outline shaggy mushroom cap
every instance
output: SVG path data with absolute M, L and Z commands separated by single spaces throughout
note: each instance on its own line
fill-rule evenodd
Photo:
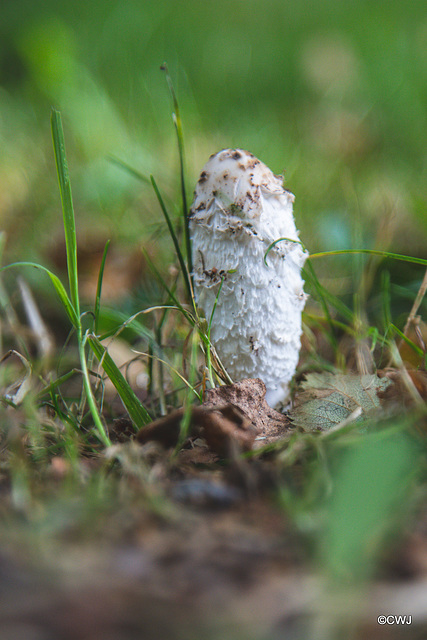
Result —
M 267 400 L 272 407 L 287 398 L 290 380 L 294 375 L 299 355 L 301 331 L 301 314 L 306 298 L 300 271 L 308 254 L 302 249 L 293 217 L 293 194 L 283 188 L 283 180 L 249 152 L 238 149 L 226 149 L 210 157 L 199 177 L 190 214 L 195 292 L 197 302 L 209 321 L 218 295 L 217 304 L 212 322 L 211 339 L 224 366 L 235 381 L 249 377 L 262 379 L 267 386 Z M 264 262 L 265 252 L 271 243 L 282 237 L 287 239 L 280 242 L 268 253 L 267 266 Z M 218 291 L 223 280 L 219 297 Z

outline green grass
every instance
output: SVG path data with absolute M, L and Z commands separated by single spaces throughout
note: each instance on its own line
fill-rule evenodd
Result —
M 89 329 L 84 329 L 84 314 L 81 314 L 78 278 L 76 225 L 74 212 L 61 116 L 57 110 L 52 110 L 52 133 L 62 206 L 66 248 L 69 295 L 58 277 L 46 267 L 35 263 L 23 262 L 7 265 L 3 270 L 30 266 L 47 273 L 75 332 L 83 386 L 77 414 L 71 416 L 59 410 L 57 395 L 53 400 L 53 405 L 66 423 L 71 423 L 78 429 L 84 430 L 85 407 L 88 406 L 93 424 L 93 432 L 104 446 L 110 447 L 111 443 L 102 415 L 102 400 L 95 398 L 94 378 L 89 369 L 94 359 L 87 354 L 87 346 L 91 349 L 103 370 L 114 386 L 136 430 L 151 422 L 153 418 L 138 398 L 100 340 L 109 334 L 101 336 L 98 332 L 101 313 L 101 298 L 103 278 L 109 243 L 105 246 L 99 271 L 93 316 L 89 315 Z M 188 398 L 194 395 L 201 401 L 201 396 L 193 385 L 200 384 L 196 379 L 197 360 L 195 348 L 196 342 L 192 340 L 192 352 L 190 360 L 190 377 L 189 381 L 171 364 L 161 358 L 161 327 L 170 311 L 174 309 L 180 312 L 202 341 L 207 355 L 208 375 L 214 385 L 209 332 L 205 333 L 203 324 L 197 314 L 190 278 L 191 258 L 188 252 L 186 261 L 182 253 L 177 234 L 153 176 L 150 180 L 165 218 L 176 253 L 186 291 L 186 299 L 191 302 L 192 313 L 186 309 L 187 303 L 181 304 L 174 293 L 168 286 L 152 262 L 152 267 L 170 301 L 177 306 L 162 305 L 142 311 L 143 314 L 162 310 L 163 317 L 156 331 L 157 347 L 150 357 L 158 363 L 162 385 L 163 383 L 163 366 L 168 367 L 189 389 L 192 395 L 186 396 L 185 405 L 191 407 Z M 61 384 L 67 383 L 75 371 L 66 373 L 58 379 L 46 384 L 44 390 L 38 392 L 38 397 L 59 392 Z M 184 195 L 183 145 L 181 125 L 177 126 L 177 137 L 181 160 L 182 191 Z M 115 337 L 131 324 L 135 323 L 136 316 L 127 319 L 114 330 Z M 170 77 L 167 76 L 177 112 L 178 108 Z M 185 246 L 189 253 L 188 225 L 186 221 Z M 142 334 L 154 341 L 147 330 L 142 328 Z M 186 200 L 183 195 L 183 207 L 185 212 Z M 187 430 L 189 414 L 186 413 Z M 162 396 L 165 389 L 160 389 Z M 164 410 L 164 398 L 162 404 Z
M 89 434 L 93 432 L 105 447 L 111 444 L 102 414 L 103 402 L 99 394 L 100 387 L 90 369 L 93 365 L 93 356 L 88 356 L 87 347 L 91 349 L 105 374 L 112 382 L 136 429 L 141 428 L 156 417 L 156 411 L 149 412 L 140 401 L 100 340 L 108 336 L 118 337 L 126 328 L 139 323 L 136 316 L 161 313 L 161 318 L 153 332 L 144 324 L 140 324 L 140 335 L 152 345 L 148 360 L 151 380 L 153 376 L 153 362 L 158 367 L 159 377 L 156 387 L 160 394 L 160 413 L 165 412 L 164 381 L 165 370 L 171 375 L 175 385 L 184 383 L 185 393 L 177 393 L 176 400 L 189 408 L 195 396 L 200 401 L 203 397 L 197 390 L 202 383 L 197 372 L 202 348 L 211 386 L 216 380 L 227 379 L 224 371 L 215 372 L 212 363 L 210 337 L 211 317 L 208 323 L 198 316 L 190 283 L 188 262 L 182 253 L 177 232 L 155 181 L 150 179 L 166 221 L 181 272 L 185 302 L 180 302 L 176 284 L 170 287 L 148 255 L 147 259 L 170 304 L 150 307 L 129 318 L 119 321 L 118 315 L 116 329 L 103 335 L 99 333 L 99 325 L 102 318 L 101 298 L 103 278 L 109 242 L 105 247 L 100 266 L 93 315 L 89 315 L 89 328 L 84 330 L 85 314 L 81 314 L 77 268 L 77 250 L 76 227 L 60 113 L 54 110 L 52 116 L 52 132 L 61 196 L 66 243 L 69 295 L 57 276 L 44 266 L 25 262 L 9 265 L 3 269 L 33 266 L 47 273 L 73 328 L 81 367 L 65 373 L 55 380 L 43 381 L 44 387 L 29 402 L 34 411 L 38 410 L 36 404 L 50 395 L 51 405 L 66 428 L 72 427 L 72 439 L 63 443 L 64 451 L 75 450 L 82 446 L 77 444 L 80 434 L 83 445 L 89 423 Z M 347 334 L 356 344 L 358 340 L 366 340 L 372 353 L 378 345 L 390 354 L 390 365 L 395 360 L 396 366 L 402 366 L 395 344 L 396 335 L 405 341 L 422 363 L 425 353 L 394 324 L 389 310 L 385 312 L 386 323 L 382 331 L 377 327 L 361 324 L 357 311 L 344 303 L 322 286 L 311 265 L 305 274 L 315 302 L 320 306 L 316 316 L 306 313 L 307 330 L 320 326 L 325 338 L 334 348 L 336 362 L 320 365 L 327 369 L 331 366 L 345 366 L 340 353 L 339 335 Z M 171 312 L 175 313 L 173 321 L 179 331 L 190 331 L 192 335 L 189 373 L 180 372 L 181 366 L 167 361 L 162 344 L 162 328 Z M 389 258 L 425 265 L 427 260 L 395 254 L 391 252 L 360 249 L 359 254 Z M 62 388 L 77 374 L 81 375 L 83 383 L 80 397 L 73 401 L 65 397 Z M 343 254 L 354 254 L 355 250 L 338 250 L 311 255 L 309 265 L 312 259 Z M 36 451 L 43 451 L 44 436 L 33 431 Z M 189 425 L 189 414 L 187 410 L 183 419 L 181 445 Z M 61 451 L 61 443 L 52 445 L 57 455 Z M 178 134 L 179 149 L 182 154 L 182 132 Z M 297 443 L 304 443 L 304 436 L 297 436 Z M 309 494 L 314 490 L 309 482 L 307 490 Z M 422 301 L 419 295 L 415 314 Z M 291 507 L 299 512 L 298 502 Z M 181 186 L 183 193 L 186 188 L 183 182 Z M 148 388 L 154 389 L 152 380 Z M 185 341 L 179 349 L 185 349 Z
M 23 198 L 25 220 L 32 219 L 31 234 L 13 234 L 13 214 L 5 220 L 5 228 L 12 231 L 8 252 L 21 255 L 19 245 L 35 234 L 47 243 L 46 225 L 57 221 L 51 180 L 39 180 L 37 167 L 29 160 L 33 143 L 41 165 L 49 166 L 51 147 L 44 115 L 53 103 L 61 109 L 69 130 L 68 151 L 74 169 L 73 188 L 78 210 L 85 209 L 84 224 L 100 222 L 113 237 L 129 242 L 146 234 L 154 201 L 146 190 L 147 207 L 140 207 L 139 186 L 115 167 L 105 167 L 105 157 L 115 155 L 145 175 L 153 174 L 163 195 L 179 194 L 174 203 L 182 221 L 182 193 L 183 159 L 181 152 L 170 157 L 170 105 L 164 90 L 165 79 L 158 66 L 168 59 L 181 105 L 176 120 L 180 132 L 185 115 L 187 189 L 209 155 L 222 147 L 240 146 L 253 152 L 278 173 L 286 169 L 286 184 L 296 195 L 296 209 L 303 239 L 313 252 L 339 248 L 370 249 L 377 219 L 394 218 L 394 246 L 397 253 L 421 256 L 427 233 L 424 148 L 426 133 L 424 86 L 426 82 L 424 31 L 425 10 L 421 0 L 378 4 L 373 11 L 364 0 L 357 0 L 344 10 L 339 0 L 301 4 L 271 0 L 268 11 L 260 0 L 251 0 L 245 12 L 235 0 L 208 5 L 203 16 L 193 0 L 175 6 L 168 0 L 158 3 L 156 9 L 132 3 L 118 16 L 112 0 L 102 7 L 95 3 L 90 14 L 81 1 L 77 19 L 67 3 L 46 2 L 41 16 L 29 1 L 20 0 L 21 10 L 7 12 L 1 26 L 5 44 L 0 52 L 4 68 L 11 59 L 20 73 L 7 87 L 2 106 L 1 146 L 9 150 L 5 181 L 14 213 Z M 356 221 L 362 221 L 362 243 L 353 241 Z M 23 185 L 15 173 L 24 166 L 27 178 Z M 224 26 L 225 12 L 230 18 Z
M 49 1 L 41 18 L 28 3 L 22 28 L 11 13 L 4 21 L 11 28 L 7 46 L 22 66 L 22 79 L 7 85 L 0 111 L 0 139 L 8 157 L 2 161 L 6 246 L 0 286 L 2 351 L 16 350 L 0 363 L 2 387 L 0 473 L 2 493 L 0 542 L 8 548 L 53 558 L 52 546 L 64 553 L 71 541 L 116 549 L 145 534 L 139 518 L 153 516 L 159 527 L 192 526 L 194 514 L 170 500 L 170 485 L 189 472 L 179 455 L 189 427 L 191 405 L 201 402 L 206 387 L 229 381 L 210 342 L 211 319 L 199 318 L 192 291 L 187 212 L 196 175 L 210 153 L 229 146 L 248 148 L 279 173 L 286 164 L 286 186 L 296 193 L 295 213 L 303 240 L 312 253 L 304 274 L 310 299 L 304 315 L 305 342 L 295 387 L 307 371 L 350 372 L 358 356 L 375 370 L 391 367 L 402 375 L 402 397 L 390 413 L 341 425 L 339 429 L 322 433 L 294 432 L 279 444 L 214 464 L 199 461 L 190 472 L 203 477 L 242 478 L 246 504 L 256 504 L 258 497 L 286 522 L 286 533 L 297 537 L 303 549 L 303 571 L 320 576 L 329 602 L 351 589 L 362 591 L 387 569 L 387 557 L 416 525 L 426 497 L 425 400 L 407 372 L 426 370 L 425 329 L 411 330 L 407 318 L 425 317 L 425 247 L 427 231 L 424 148 L 426 67 L 421 2 L 343 5 L 336 0 L 318 3 L 271 2 L 270 6 L 254 0 L 243 10 L 238 2 L 207 4 L 202 18 L 192 2 L 122 7 L 119 16 L 109 1 L 80 30 L 67 3 L 55 8 Z M 115 419 L 127 414 L 133 432 L 181 405 L 186 408 L 177 449 L 167 454 L 118 441 Z M 122 254 L 138 244 L 145 252 L 144 284 L 115 305 L 103 298 L 110 256 L 117 246 Z M 51 329 L 60 326 L 53 355 L 38 354 L 13 278 L 20 272 L 36 296 L 44 323 Z M 103 250 L 93 299 L 84 299 L 77 261 L 79 244 L 93 228 Z M 331 612 L 328 625 L 319 613 L 306 637 L 315 640 L 348 637 L 355 624 L 352 619 L 338 629 Z M 114 342 L 126 343 L 128 361 L 139 361 L 147 381 L 143 391 L 128 381 L 128 368 L 113 361 Z M 46 254 L 60 227 L 65 238 L 66 269 L 61 271 Z M 176 90 L 167 71 L 177 145 L 171 144 L 170 110 L 159 63 L 170 59 Z M 67 157 L 60 113 L 52 111 L 53 160 L 46 114 L 51 103 L 61 106 L 67 141 Z M 328 73 L 328 64 L 338 58 L 348 65 L 335 81 Z M 49 27 L 49 9 L 57 16 L 56 30 Z M 257 475 L 267 470 L 268 490 Z M 74 203 L 71 194 L 68 161 L 72 175 Z M 402 343 L 410 363 L 402 361 Z

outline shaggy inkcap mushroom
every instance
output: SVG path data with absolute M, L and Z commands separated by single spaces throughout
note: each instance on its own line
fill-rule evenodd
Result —
M 226 149 L 210 157 L 199 178 L 190 214 L 195 294 L 197 303 L 209 321 L 217 298 L 217 303 L 212 322 L 211 339 L 223 364 L 234 381 L 249 377 L 262 379 L 267 386 L 267 400 L 271 407 L 284 401 L 288 395 L 289 383 L 295 372 L 299 355 L 301 331 L 301 314 L 306 300 L 300 271 L 307 257 L 298 241 L 298 232 L 294 223 L 292 206 L 294 195 L 282 187 L 282 177 L 273 174 L 269 168 L 250 153 L 239 149 Z M 266 267 L 264 257 L 269 244 L 280 238 L 288 238 L 274 246 L 268 254 Z M 223 283 L 219 296 L 218 292 L 222 279 Z

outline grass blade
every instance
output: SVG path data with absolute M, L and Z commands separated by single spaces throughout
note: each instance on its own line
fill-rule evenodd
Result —
M 400 343 L 399 348 L 400 348 L 404 341 L 412 350 L 413 349 L 416 354 L 421 357 L 424 357 L 425 353 L 422 348 L 417 345 L 403 332 L 394 324 L 390 322 L 390 329 L 396 333 L 400 337 L 402 342 Z
M 290 242 L 295 244 L 299 244 L 304 252 L 308 252 L 307 251 L 304 245 L 301 241 L 286 237 L 280 237 L 271 243 L 267 248 L 264 255 L 264 263 L 267 267 L 267 259 L 268 255 L 273 248 L 279 243 L 283 241 Z
M 36 399 L 41 400 L 45 395 L 50 394 L 63 384 L 68 381 L 72 377 L 82 373 L 77 369 L 73 368 L 72 370 L 55 379 L 55 380 L 49 383 L 41 390 L 36 394 Z
M 105 265 L 107 255 L 110 244 L 110 240 L 107 240 L 104 250 L 102 258 L 98 277 L 96 295 L 94 310 L 94 330 L 95 334 L 98 334 L 98 330 L 100 311 L 100 302 L 102 289 L 102 285 Z
M 78 289 L 77 258 L 77 247 L 75 221 L 68 167 L 65 150 L 65 144 L 61 116 L 59 111 L 53 109 L 51 119 L 52 135 L 61 196 L 66 245 L 67 265 L 71 301 L 78 317 L 80 315 Z
M 185 234 L 185 240 L 187 255 L 188 272 L 192 274 L 192 264 L 191 241 L 189 227 L 189 214 L 187 202 L 185 182 L 185 169 L 184 146 L 184 142 L 182 126 L 182 121 L 178 101 L 171 78 L 169 74 L 167 64 L 165 63 L 160 67 L 166 74 L 166 78 L 170 93 L 172 98 L 174 111 L 173 118 L 177 136 L 178 147 L 180 163 L 180 173 L 183 214 Z
M 357 249 L 353 250 L 339 250 L 315 253 L 310 255 L 309 258 L 311 260 L 323 257 L 347 254 L 362 254 L 373 255 L 405 262 L 418 264 L 427 266 L 427 259 L 417 258 L 415 257 L 378 250 L 362 249 Z
M 71 303 L 74 312 L 77 337 L 79 354 L 83 377 L 83 384 L 84 392 L 96 428 L 95 432 L 102 443 L 109 447 L 111 443 L 105 430 L 92 390 L 86 358 L 85 345 L 80 315 L 80 307 L 78 287 L 77 254 L 77 244 L 74 211 L 73 207 L 71 189 L 61 116 L 58 110 L 53 109 L 51 119 L 52 134 L 61 198 L 66 245 L 67 263 Z M 65 304 L 66 300 L 61 289 L 58 290 L 58 283 L 53 279 L 54 286 Z M 82 408 L 86 400 L 82 394 L 81 404 Z M 70 317 L 70 310 L 66 309 Z M 52 279 L 52 275 L 48 272 Z
M 193 298 L 189 277 L 189 273 L 183 257 L 177 236 L 164 202 L 153 176 L 151 175 L 150 177 L 152 185 L 161 208 L 167 224 L 176 252 L 183 276 L 190 300 Z
M 134 350 L 134 352 L 142 356 L 156 360 L 167 367 L 174 374 L 181 380 L 184 384 L 196 397 L 201 403 L 203 399 L 191 382 L 186 379 L 178 370 L 177 368 L 173 367 L 170 363 L 163 359 L 162 359 L 156 355 L 139 351 Z
M 193 327 L 195 325 L 195 321 L 191 314 L 182 306 L 174 294 L 167 285 L 160 273 L 153 262 L 149 256 L 147 251 L 143 248 L 143 252 L 146 259 L 150 267 L 160 284 L 164 289 L 167 293 L 169 297 L 186 318 Z
M 119 167 L 123 169 L 130 175 L 146 184 L 150 185 L 151 183 L 150 178 L 141 173 L 135 169 L 125 162 L 114 156 L 109 156 L 108 159 L 114 164 Z
M 78 328 L 79 324 L 79 320 L 75 308 L 70 299 L 63 284 L 57 276 L 45 267 L 36 263 L 28 262 L 16 262 L 8 265 L 4 267 L 0 268 L 0 272 L 15 267 L 24 267 L 29 266 L 40 270 L 46 273 L 49 277 L 65 309 L 70 320 L 74 327 Z
M 94 334 L 88 335 L 88 342 L 95 355 L 117 391 L 130 417 L 137 428 L 141 428 L 153 421 L 148 412 L 138 398 L 109 354 L 106 348 L 100 342 Z
M 382 300 L 382 311 L 384 331 L 386 332 L 391 324 L 392 320 L 391 311 L 391 305 L 390 282 L 390 275 L 389 271 L 383 271 L 381 274 L 381 288 L 380 288 Z
M 312 284 L 316 291 L 330 329 L 329 339 L 335 351 L 337 350 L 337 343 L 334 326 L 326 300 L 325 294 L 327 293 L 321 285 L 313 268 L 310 262 L 308 260 L 306 268 L 302 270 L 304 279 L 312 282 Z M 264 263 L 267 267 L 267 257 L 271 250 L 279 243 L 283 241 L 289 242 L 300 245 L 303 251 L 308 253 L 304 245 L 301 241 L 286 237 L 280 237 L 270 244 L 264 254 Z
M 306 269 L 303 269 L 303 276 L 305 280 L 311 281 L 314 288 L 315 289 L 319 299 L 319 301 L 323 310 L 330 329 L 330 333 L 328 335 L 335 352 L 336 352 L 338 345 L 337 340 L 335 334 L 335 329 L 333 321 L 329 311 L 328 305 L 326 301 L 326 290 L 322 286 L 319 281 L 315 272 L 310 262 L 309 262 Z
M 78 343 L 80 361 L 82 370 L 84 391 L 86 395 L 86 399 L 96 428 L 94 431 L 101 442 L 106 446 L 111 446 L 111 442 L 108 436 L 102 421 L 91 386 L 85 351 L 85 342 L 83 341 L 82 336 L 79 336 Z M 81 332 L 81 324 L 79 329 Z
M 304 279 L 313 286 L 316 291 L 323 309 L 324 309 L 326 315 L 327 302 L 346 320 L 350 323 L 354 323 L 354 312 L 343 302 L 336 296 L 328 291 L 319 281 L 311 263 L 307 263 L 307 267 L 302 270 Z M 334 323 L 334 320 L 327 314 L 328 322 Z
M 126 339 L 130 342 L 135 338 L 142 338 L 150 343 L 156 340 L 155 339 L 153 332 L 145 327 L 142 323 L 137 320 L 138 316 L 142 315 L 146 312 L 143 310 L 130 317 L 121 311 L 109 308 L 103 307 L 102 314 L 103 321 L 108 323 L 108 325 L 113 325 L 103 332 L 101 340 L 113 336 L 117 337 L 125 332 L 129 335 Z

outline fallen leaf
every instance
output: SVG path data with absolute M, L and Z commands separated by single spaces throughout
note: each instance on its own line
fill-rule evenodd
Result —
M 202 407 L 194 409 L 195 422 L 201 426 L 200 434 L 206 441 L 210 449 L 221 455 L 228 455 L 237 449 L 237 451 L 250 451 L 253 446 L 255 438 L 258 432 L 244 413 L 237 407 L 231 404 L 224 405 L 212 408 L 208 408 L 205 403 Z
M 205 439 L 210 449 L 222 456 L 228 456 L 234 448 L 244 451 L 251 450 L 257 431 L 246 416 L 234 405 L 221 403 L 223 405 L 212 408 L 205 405 L 191 408 L 190 435 L 196 435 Z M 141 445 L 153 439 L 167 447 L 171 447 L 176 445 L 179 439 L 181 423 L 185 412 L 183 408 L 155 421 L 141 429 L 135 438 Z
M 294 425 L 308 431 L 327 430 L 339 424 L 348 418 L 356 409 L 360 408 L 362 412 L 359 420 L 379 407 L 380 402 L 377 392 L 384 391 L 390 384 L 390 380 L 373 375 L 334 374 L 328 373 L 312 373 L 307 375 L 305 381 L 301 384 L 303 391 L 297 397 L 297 403 L 291 414 L 291 419 Z
M 408 368 L 414 370 L 423 365 L 424 362 L 427 339 L 427 323 L 422 321 L 420 316 L 415 316 L 409 326 L 406 332 L 406 337 L 416 346 L 420 348 L 425 353 L 421 354 L 414 350 L 412 346 L 402 339 L 399 345 L 399 352 L 402 360 Z
M 423 371 L 410 369 L 402 371 L 397 369 L 390 368 L 378 372 L 380 376 L 388 380 L 392 383 L 378 393 L 379 398 L 388 408 L 400 410 L 400 409 L 414 406 L 417 402 L 427 401 L 427 373 Z
M 259 433 L 257 439 L 261 446 L 268 444 L 285 436 L 293 430 L 288 417 L 276 411 L 269 406 L 265 400 L 266 390 L 265 385 L 261 379 L 245 379 L 240 382 L 211 389 L 207 392 L 206 397 L 205 407 L 215 407 L 225 403 L 229 403 L 241 410 L 247 417 Z

